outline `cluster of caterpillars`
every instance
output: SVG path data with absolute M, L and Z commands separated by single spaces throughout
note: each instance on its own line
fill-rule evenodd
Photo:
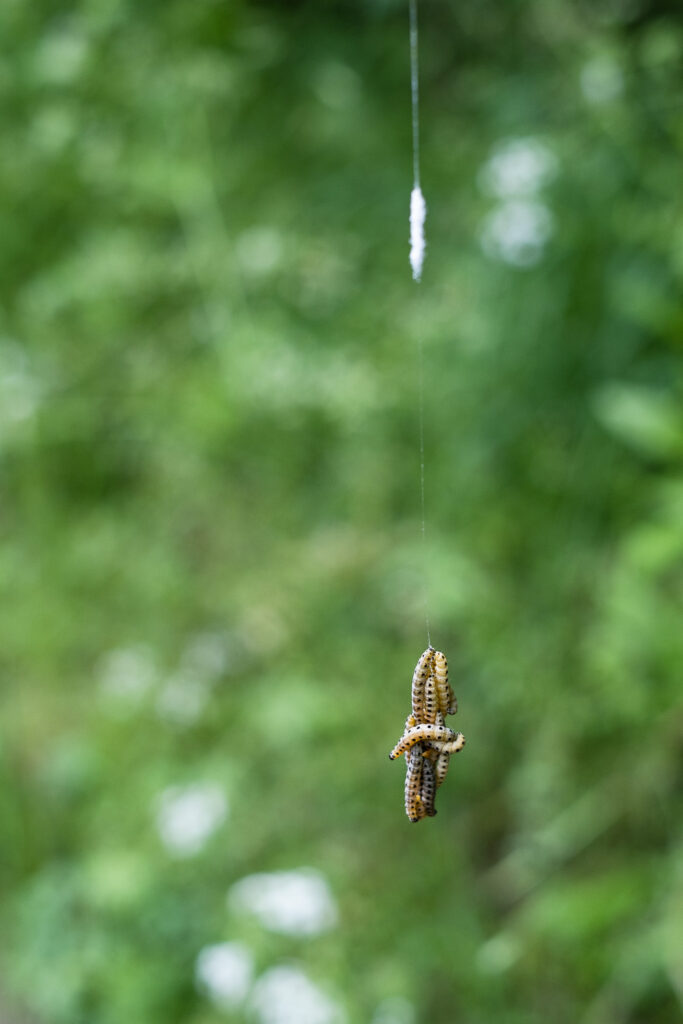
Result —
M 404 754 L 407 764 L 405 788 L 405 809 L 411 823 L 437 814 L 434 804 L 436 790 L 445 780 L 451 755 L 461 750 L 465 744 L 464 735 L 445 726 L 444 721 L 446 715 L 455 714 L 457 710 L 457 701 L 448 680 L 448 665 L 444 654 L 429 646 L 417 662 L 412 682 L 412 712 L 407 718 L 403 735 L 389 755 L 391 761 Z

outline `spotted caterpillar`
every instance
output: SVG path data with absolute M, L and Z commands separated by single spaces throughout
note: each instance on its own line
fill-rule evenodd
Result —
M 389 758 L 393 760 L 412 748 L 416 744 L 425 740 L 439 744 L 450 743 L 462 735 L 445 726 L 441 726 L 434 724 L 426 723 L 414 726 L 408 730 L 390 753 Z
M 434 649 L 430 646 L 423 652 L 418 661 L 413 675 L 412 686 L 412 711 L 413 715 L 417 721 L 422 721 L 424 708 L 425 687 L 427 680 L 432 674 L 433 658 L 435 653 Z
M 442 652 L 435 651 L 433 659 L 433 671 L 437 695 L 438 699 L 439 709 L 442 715 L 455 714 L 457 711 L 457 701 L 448 680 L 448 666 L 447 661 Z
M 414 746 L 407 755 L 407 769 L 405 785 L 405 804 L 406 812 L 411 822 L 417 822 L 423 817 L 421 800 L 423 769 L 424 759 L 419 746 Z

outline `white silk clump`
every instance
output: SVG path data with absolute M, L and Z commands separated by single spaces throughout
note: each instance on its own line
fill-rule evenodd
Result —
M 426 202 L 418 184 L 412 189 L 410 207 L 410 261 L 414 280 L 420 281 L 426 246 L 424 230 L 426 215 Z

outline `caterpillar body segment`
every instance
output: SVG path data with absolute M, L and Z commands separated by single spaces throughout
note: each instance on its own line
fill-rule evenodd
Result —
M 425 815 L 421 813 L 421 796 L 423 769 L 424 760 L 419 746 L 414 746 L 409 752 L 405 786 L 405 805 L 406 813 L 411 822 L 417 822 Z
M 420 657 L 414 671 L 412 683 L 412 711 L 417 720 L 421 722 L 423 715 L 423 711 L 425 687 L 428 678 L 432 672 L 434 649 L 429 646 Z
M 439 709 L 444 716 L 456 712 L 451 709 L 455 700 L 448 678 L 448 666 L 446 658 L 442 652 L 435 651 L 433 662 L 433 669 Z
M 449 756 L 462 750 L 465 745 L 465 739 L 462 733 L 455 733 L 452 739 L 442 741 L 430 742 L 430 746 L 442 753 L 448 754 Z M 452 733 L 452 729 L 447 731 Z
M 453 741 L 458 735 L 450 728 L 429 723 L 425 723 L 412 727 L 402 737 L 388 756 L 393 760 L 412 748 L 415 744 L 425 741 L 441 743 Z
M 442 751 L 437 754 L 434 767 L 436 783 L 437 789 L 441 786 L 445 780 L 448 770 L 450 762 L 450 753 Z
M 414 715 L 410 714 L 407 718 L 404 728 L 404 733 L 415 726 L 417 722 Z M 406 764 L 410 760 L 411 752 L 409 749 L 405 754 Z
M 438 706 L 438 702 L 435 677 L 431 673 L 425 684 L 424 699 L 424 708 L 423 721 L 428 724 L 435 724 Z
M 436 787 L 439 788 L 445 780 L 448 770 L 450 759 L 450 754 L 444 753 L 439 749 L 440 745 L 435 743 L 433 746 L 428 746 L 429 754 L 434 764 Z M 444 715 L 440 710 L 436 716 L 436 725 L 444 726 Z
M 414 715 L 410 714 L 407 718 L 404 728 L 404 733 L 406 732 L 417 724 L 416 720 Z M 410 755 L 410 751 L 406 751 L 405 756 L 406 762 L 408 762 Z
M 434 817 L 437 812 L 434 806 L 436 787 L 435 770 L 432 761 L 427 758 L 423 757 L 422 781 L 421 792 L 421 803 L 424 808 L 425 816 Z

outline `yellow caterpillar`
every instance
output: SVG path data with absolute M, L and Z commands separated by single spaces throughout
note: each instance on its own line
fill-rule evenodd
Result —
M 421 798 L 423 770 L 424 759 L 419 746 L 414 746 L 409 753 L 405 785 L 405 805 L 406 813 L 411 822 L 418 822 L 424 815 Z
M 432 669 L 434 650 L 430 645 L 423 653 L 418 661 L 414 671 L 412 683 L 412 712 L 418 722 L 422 721 L 423 714 L 425 687 L 427 680 L 432 673 Z
M 437 742 L 441 743 L 455 740 L 458 735 L 451 728 L 428 723 L 411 727 L 402 737 L 389 755 L 389 759 L 393 760 L 412 748 L 415 744 L 424 741 Z
M 423 723 L 430 724 L 434 724 L 436 721 L 438 702 L 435 676 L 431 673 L 425 684 L 424 699 Z
M 417 723 L 414 715 L 410 714 L 407 718 L 404 728 L 404 734 L 410 729 L 416 725 Z M 407 763 L 410 759 L 411 751 L 409 750 L 405 752 L 405 757 Z
M 435 775 L 437 788 L 441 786 L 445 780 L 448 771 L 450 760 L 450 754 L 442 751 L 437 755 L 435 763 Z
M 434 806 L 436 787 L 435 773 L 434 766 L 431 760 L 423 755 L 421 801 L 425 815 L 431 817 L 435 816 L 437 812 Z
M 465 745 L 465 739 L 462 733 L 455 733 L 451 730 L 446 730 L 452 734 L 452 738 L 448 740 L 435 742 L 430 744 L 433 748 L 441 753 L 451 755 L 460 751 Z
M 448 667 L 447 660 L 442 652 L 435 651 L 433 659 L 433 671 L 436 687 L 439 709 L 443 715 L 454 714 L 457 712 L 457 701 L 448 680 Z

